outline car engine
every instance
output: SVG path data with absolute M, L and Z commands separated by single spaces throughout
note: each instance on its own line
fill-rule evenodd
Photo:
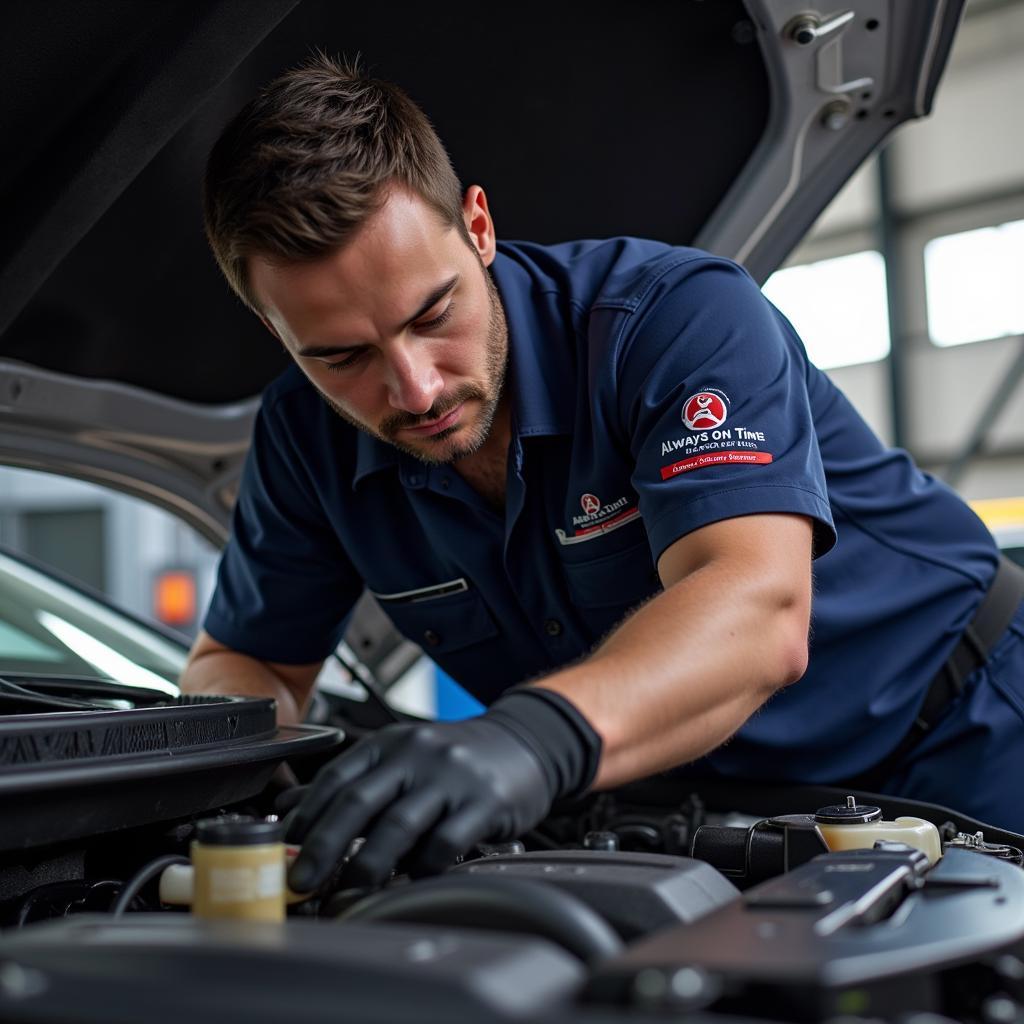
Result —
M 0 799 L 7 811 L 0 841 L 0 1017 L 5 1020 L 90 1022 L 210 1020 L 402 1022 L 444 1020 L 611 1022 L 644 1021 L 968 1021 L 986 1024 L 1024 1019 L 1024 838 L 975 822 L 947 808 L 819 787 L 756 784 L 671 774 L 557 807 L 545 822 L 513 843 L 480 846 L 440 877 L 412 880 L 399 872 L 379 890 L 340 889 L 334 879 L 312 894 L 291 895 L 281 921 L 216 917 L 200 907 L 203 847 L 239 826 L 270 829 L 286 763 L 301 781 L 342 748 L 344 733 L 325 726 L 276 727 L 272 702 L 239 698 L 169 697 L 100 680 L 19 676 L 0 685 Z

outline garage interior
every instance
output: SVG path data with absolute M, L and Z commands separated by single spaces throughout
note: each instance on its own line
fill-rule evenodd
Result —
M 0 580 L 7 551 L 125 612 L 125 636 L 151 622 L 167 644 L 146 671 L 168 688 L 141 696 L 145 677 L 97 691 L 106 708 L 136 716 L 137 726 L 90 748 L 70 713 L 1 733 L 0 805 L 10 813 L 0 846 L 0 1020 L 61 1020 L 77 1024 L 191 1019 L 402 1024 L 406 1020 L 1024 1022 L 1024 864 L 1021 837 L 950 810 L 893 798 L 882 813 L 839 788 L 743 785 L 742 808 L 731 780 L 703 780 L 699 793 L 659 777 L 559 809 L 522 843 L 482 847 L 441 879 L 383 889 L 289 893 L 288 942 L 266 941 L 250 924 L 228 941 L 195 939 L 195 818 L 224 807 L 261 817 L 275 808 L 281 760 L 298 766 L 299 782 L 312 778 L 343 741 L 330 727 L 350 713 L 353 736 L 392 720 L 396 713 L 463 718 L 478 706 L 372 613 L 326 666 L 320 688 L 336 704 L 314 703 L 310 722 L 278 730 L 270 700 L 175 710 L 163 702 L 212 591 L 224 525 L 190 511 L 183 519 L 154 476 L 127 493 L 103 484 L 104 472 L 43 473 L 0 418 Z M 969 0 L 929 117 L 903 125 L 848 183 L 764 285 L 824 369 L 885 441 L 960 492 L 982 515 L 1009 556 L 1024 565 L 1024 0 Z M 177 161 L 195 161 L 224 119 L 273 71 L 270 54 L 239 39 L 243 75 L 212 93 L 206 120 L 184 121 L 143 174 L 126 186 L 95 238 L 72 247 L 1 333 L 0 414 L 21 395 L 4 359 L 55 372 L 59 365 L 100 384 L 95 408 L 133 388 L 169 384 L 175 426 L 208 425 L 221 416 L 223 434 L 193 446 L 228 504 L 243 451 L 235 429 L 256 407 L 255 391 L 284 364 L 283 354 L 249 321 L 234 345 L 206 354 L 199 330 L 177 350 L 174 337 L 191 327 L 230 333 L 240 310 L 208 280 L 183 314 L 185 329 L 154 300 L 193 281 L 183 269 L 204 247 L 195 191 L 174 190 Z M 189 228 L 148 264 L 129 253 L 124 313 L 116 328 L 90 317 L 116 291 L 96 258 L 103 234 L 130 226 L 141 198 L 166 195 L 154 213 L 153 234 L 185 222 Z M 585 93 L 570 67 L 557 65 L 562 41 L 596 61 L 612 61 L 617 41 L 575 27 L 571 7 L 528 5 L 529 24 L 508 25 L 511 49 L 543 23 L 550 85 Z M 576 210 L 537 229 L 530 191 L 549 181 L 525 179 L 506 207 L 509 235 L 577 236 Z M 735 12 L 742 0 L 685 0 L 711 25 L 724 21 L 741 49 L 752 38 Z M 821 846 L 822 828 L 877 830 L 881 848 Z M 421 15 L 453 46 L 465 27 L 448 8 Z M 421 97 L 443 131 L 446 105 L 455 103 L 451 80 Z M 316 14 L 279 14 L 299 54 Z M 119 376 L 104 359 L 151 330 Z M 28 800 L 35 756 L 58 781 Z M 642 44 L 672 52 L 672 33 L 647 25 Z M 254 16 L 272 20 L 289 0 L 252 0 Z M 677 141 L 656 186 L 672 189 L 672 161 L 687 160 Z M 625 228 L 629 210 L 608 204 L 608 233 Z M 695 231 L 683 202 L 666 233 Z M 553 882 L 552 904 L 537 907 L 530 886 Z M 351 16 L 378 25 L 393 15 L 374 7 Z M 572 139 L 551 158 L 582 175 L 573 163 Z M 750 74 L 741 61 L 717 70 L 724 90 L 730 75 Z M 106 478 L 117 481 L 116 416 Z M 451 55 L 420 54 L 409 75 Z M 915 829 L 928 836 L 921 847 L 896 848 Z M 524 175 L 525 157 L 509 158 L 507 176 Z M 101 5 L 115 35 L 118 0 Z M 833 110 L 837 132 L 857 108 Z M 618 111 L 614 78 L 600 96 Z M 0 651 L 12 640 L 0 607 Z M 35 338 L 54 338 L 52 352 L 36 353 Z M 659 235 L 655 214 L 635 232 Z M 185 4 L 168 4 L 155 18 L 172 18 Z M 82 699 L 70 685 L 46 696 Z M 777 916 L 758 925 L 746 907 Z
M 885 441 L 908 449 L 924 468 L 948 481 L 969 500 L 998 499 L 989 523 L 1009 550 L 1024 546 L 1024 506 L 1008 500 L 1024 497 L 1024 291 L 1019 284 L 1024 250 L 1024 132 L 1014 98 L 1024 93 L 1024 2 L 1020 0 L 970 0 L 930 117 L 902 126 L 848 183 L 766 287 L 767 293 L 794 322 L 812 353 Z M 194 630 L 212 585 L 217 550 L 187 526 L 152 505 L 79 481 L 0 466 L 0 544 L 47 563 L 109 596 L 117 604 L 150 615 L 167 615 L 159 591 L 164 574 L 183 568 L 195 578 L 195 599 L 167 623 L 187 634 Z M 280 357 L 252 331 L 261 351 L 258 367 L 242 372 L 267 376 Z M 162 216 L 197 218 L 198 196 L 181 196 Z M 172 145 L 185 150 L 208 143 L 187 131 Z M 514 228 L 528 216 L 516 198 L 507 213 Z M 59 317 L 64 295 L 45 315 Z M 57 295 L 63 283 L 59 274 L 48 286 Z M 241 100 L 230 94 L 216 101 L 228 106 Z M 201 380 L 194 394 L 204 400 Z M 235 394 L 247 393 L 241 380 Z

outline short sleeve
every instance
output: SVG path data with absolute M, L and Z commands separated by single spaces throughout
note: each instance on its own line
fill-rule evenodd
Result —
M 364 586 L 335 534 L 313 489 L 286 426 L 264 408 L 258 414 L 233 516 L 232 533 L 219 564 L 216 587 L 203 626 L 212 637 L 230 648 L 263 660 L 292 664 L 310 663 L 323 659 L 338 645 L 347 623 L 347 619 Z
M 655 562 L 669 545 L 691 531 L 717 521 L 751 514 L 796 513 L 813 519 L 815 556 L 825 553 L 836 541 L 807 384 L 809 368 L 801 341 L 741 267 L 724 260 L 704 258 L 677 265 L 657 278 L 625 321 L 618 356 L 618 414 L 630 447 L 635 469 L 633 482 Z

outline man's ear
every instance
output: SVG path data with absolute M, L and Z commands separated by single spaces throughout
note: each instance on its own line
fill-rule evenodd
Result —
M 466 191 L 463 202 L 463 218 L 471 243 L 478 253 L 484 266 L 491 266 L 496 252 L 496 239 L 493 221 L 490 214 L 487 199 L 483 189 L 477 185 L 472 185 Z

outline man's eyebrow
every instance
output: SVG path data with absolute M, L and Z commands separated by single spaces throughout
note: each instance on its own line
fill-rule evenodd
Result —
M 402 330 L 419 319 L 455 287 L 460 278 L 460 274 L 456 274 L 430 293 L 415 313 L 401 325 Z M 347 345 L 329 345 L 311 346 L 298 349 L 296 354 L 305 358 L 313 358 L 343 354 L 364 347 L 358 343 Z
M 426 299 L 417 311 L 403 324 L 403 328 L 409 326 L 419 319 L 455 287 L 459 280 L 460 274 L 455 274 L 447 281 L 434 290 Z

